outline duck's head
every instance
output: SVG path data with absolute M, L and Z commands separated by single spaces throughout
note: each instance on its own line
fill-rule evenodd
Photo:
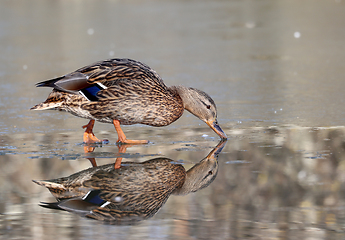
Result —
M 216 106 L 212 98 L 206 93 L 200 90 L 193 88 L 189 88 L 181 86 L 177 86 L 177 90 L 184 104 L 184 108 L 203 121 L 215 132 L 223 139 L 227 139 L 226 135 L 219 125 L 217 121 L 217 111 Z

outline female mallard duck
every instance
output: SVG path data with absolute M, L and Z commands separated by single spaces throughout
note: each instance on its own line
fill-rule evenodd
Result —
M 210 126 L 222 139 L 226 139 L 226 135 L 217 123 L 217 112 L 215 103 L 209 95 L 202 91 L 192 88 L 181 86 L 177 86 L 167 87 L 157 73 L 148 66 L 138 61 L 127 59 L 111 59 L 109 60 L 101 61 L 79 69 L 72 73 L 50 80 L 42 82 L 36 84 L 37 87 L 52 87 L 53 91 L 49 95 L 46 101 L 31 108 L 33 110 L 42 110 L 49 109 L 62 110 L 84 118 L 91 119 L 87 125 L 82 127 L 87 129 L 84 134 L 84 142 L 89 143 L 102 142 L 93 135 L 93 128 L 95 120 L 107 123 L 113 123 L 118 134 L 118 142 L 125 143 L 146 143 L 149 141 L 143 140 L 128 140 L 119 125 L 143 124 L 160 127 L 168 125 L 177 120 L 183 113 L 184 109 L 189 111 Z
M 218 170 L 217 156 L 225 145 L 224 140 L 204 159 L 199 162 L 186 172 L 183 166 L 175 163 L 171 160 L 166 158 L 158 158 L 139 163 L 127 162 L 122 164 L 121 168 L 114 169 L 113 164 L 109 164 L 84 170 L 67 177 L 43 181 L 33 181 L 38 184 L 47 187 L 52 194 L 58 201 L 54 203 L 41 203 L 43 207 L 69 211 L 87 217 L 104 221 L 111 221 L 117 223 L 125 223 L 142 220 L 153 216 L 163 205 L 171 194 L 183 195 L 197 191 L 209 185 L 216 177 Z

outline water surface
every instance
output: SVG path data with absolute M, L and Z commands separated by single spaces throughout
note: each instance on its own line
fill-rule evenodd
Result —
M 191 239 L 294 239 L 299 238 L 322 239 L 342 239 L 344 232 L 344 126 L 345 114 L 342 108 L 344 101 L 345 52 L 341 50 L 345 40 L 344 21 L 345 5 L 343 1 L 179 1 L 49 1 L 14 1 L 1 1 L 0 14 L 0 79 L 2 88 L 0 96 L 0 234 L 9 239 L 54 239 L 58 236 L 65 239 Z M 68 73 L 93 62 L 114 57 L 127 57 L 142 61 L 155 69 L 169 86 L 181 84 L 201 89 L 210 94 L 217 104 L 219 123 L 230 139 L 219 157 L 219 173 L 214 182 L 207 188 L 185 196 L 171 196 L 157 215 L 135 226 L 113 226 L 82 218 L 73 214 L 40 208 L 38 202 L 54 200 L 47 190 L 32 183 L 31 179 L 47 179 L 65 176 L 91 166 L 83 149 L 81 127 L 88 121 L 60 112 L 30 112 L 29 108 L 45 99 L 50 90 L 34 87 L 34 83 Z M 150 139 L 150 144 L 128 148 L 126 154 L 119 155 L 113 126 L 96 122 L 95 133 L 99 138 L 109 138 L 110 144 L 97 147 L 92 155 L 101 164 L 112 163 L 116 157 L 122 156 L 125 161 L 144 161 L 158 156 L 162 156 L 179 161 L 187 168 L 200 161 L 217 145 L 219 139 L 207 126 L 188 112 L 171 126 L 156 128 L 137 125 L 123 128 L 129 139 Z

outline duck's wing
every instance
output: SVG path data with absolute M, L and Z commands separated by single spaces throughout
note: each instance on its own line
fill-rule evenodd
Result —
M 145 64 L 141 63 L 141 62 L 129 59 L 108 59 L 110 60 L 100 61 L 79 69 L 72 73 L 60 77 L 45 81 L 36 84 L 37 87 L 51 87 L 60 91 L 76 94 L 81 94 L 89 100 L 94 101 L 100 98 L 105 98 L 109 97 L 109 94 L 102 94 L 102 92 L 122 92 L 124 95 L 128 86 L 133 94 L 133 89 L 137 89 L 139 93 L 144 89 L 150 90 L 151 89 L 156 89 L 163 92 L 167 91 L 167 88 L 160 77 L 155 71 Z M 131 88 L 131 86 L 136 86 L 135 88 Z
M 82 73 L 88 77 L 88 84 L 101 83 L 108 87 L 114 86 L 122 80 L 126 80 L 128 82 L 138 83 L 144 80 L 150 80 L 153 85 L 160 85 L 165 86 L 160 76 L 151 68 L 145 64 L 135 60 L 129 59 L 108 59 L 110 60 L 100 61 L 95 63 L 77 70 L 76 72 Z
M 159 75 L 151 68 L 145 64 L 141 63 L 141 62 L 129 59 L 110 59 L 108 60 L 100 61 L 79 69 L 69 74 L 56 78 L 37 83 L 36 87 L 51 87 L 61 91 L 71 92 L 75 92 L 88 87 L 96 83 L 100 83 L 107 87 L 112 87 L 116 86 L 118 82 L 123 82 L 120 80 L 125 80 L 130 83 L 132 82 L 137 84 L 144 80 L 150 80 L 153 85 L 158 85 L 165 86 L 165 85 Z

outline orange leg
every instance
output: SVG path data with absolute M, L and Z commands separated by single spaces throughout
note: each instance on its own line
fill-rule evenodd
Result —
M 146 144 L 149 142 L 146 140 L 130 140 L 126 139 L 126 137 L 120 126 L 120 122 L 117 120 L 113 120 L 113 122 L 116 132 L 117 130 L 118 138 L 117 143 L 132 144 Z
M 83 126 L 83 128 L 87 128 L 86 129 L 84 133 L 83 138 L 84 143 L 88 144 L 95 143 L 101 143 L 102 141 L 97 138 L 94 134 L 93 132 L 93 128 L 95 121 L 96 120 L 90 120 L 88 124 Z

